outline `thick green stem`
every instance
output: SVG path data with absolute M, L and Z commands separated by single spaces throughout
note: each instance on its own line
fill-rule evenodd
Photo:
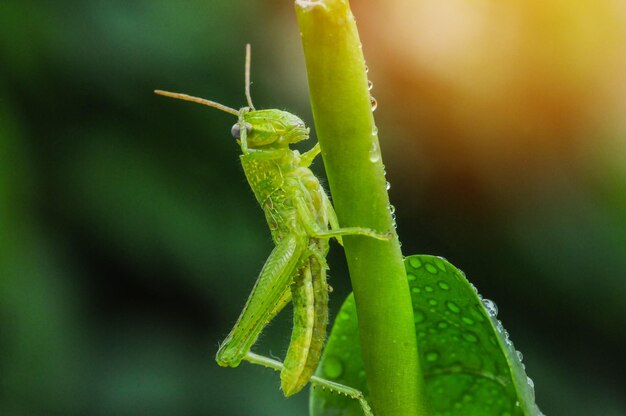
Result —
M 400 249 L 392 218 L 377 133 L 373 117 L 365 65 L 355 21 L 347 0 L 326 0 L 312 1 L 296 0 L 296 9 L 306 60 L 313 116 L 332 195 L 341 226 L 369 227 L 382 232 L 392 230 L 395 236 L 391 241 L 385 242 L 365 237 L 345 237 L 344 242 L 357 308 L 364 362 L 373 410 L 377 416 L 422 416 L 427 415 L 422 375 L 419 367 L 411 301 Z

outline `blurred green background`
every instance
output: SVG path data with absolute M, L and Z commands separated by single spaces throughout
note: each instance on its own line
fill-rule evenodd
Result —
M 232 326 L 273 243 L 238 164 L 238 148 L 228 133 L 234 117 L 209 109 L 152 95 L 155 87 L 209 98 L 237 108 L 243 104 L 243 56 L 245 42 L 253 43 L 253 97 L 257 107 L 289 109 L 311 124 L 303 59 L 291 1 L 28 1 L 0 1 L 0 415 L 290 415 L 306 413 L 306 392 L 287 400 L 278 392 L 278 375 L 260 368 L 221 369 L 212 360 L 218 344 Z M 498 302 L 502 321 L 525 358 L 528 373 L 535 381 L 538 404 L 547 415 L 623 415 L 626 411 L 624 350 L 626 255 L 626 7 L 623 1 L 450 1 L 378 0 L 354 6 L 379 107 L 376 116 L 404 254 L 440 254 L 464 270 L 483 295 Z M 287 309 L 262 338 L 256 351 L 283 357 L 290 334 L 290 313 Z M 350 290 L 340 247 L 333 246 L 331 255 L 332 313 Z

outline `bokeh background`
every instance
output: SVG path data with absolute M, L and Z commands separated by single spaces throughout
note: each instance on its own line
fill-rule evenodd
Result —
M 272 245 L 265 223 L 244 178 L 229 131 L 234 119 L 229 114 L 152 95 L 155 88 L 191 93 L 235 107 L 242 106 L 244 43 L 253 43 L 253 96 L 257 107 L 289 109 L 312 125 L 303 57 L 291 1 L 196 0 L 74 1 L 1 0 L 0 4 L 0 415 L 306 415 L 306 393 L 285 400 L 278 391 L 278 375 L 245 364 L 237 369 L 220 369 L 213 360 L 219 341 L 228 334 Z M 626 415 L 624 342 L 626 258 L 626 3 L 622 0 L 514 0 L 506 3 L 493 0 L 379 0 L 353 3 L 378 104 L 376 116 L 404 254 L 440 254 L 464 270 L 482 294 L 498 303 L 501 319 L 524 356 L 528 372 L 535 382 L 538 404 L 547 415 Z M 282 357 L 289 339 L 290 313 L 287 309 L 262 338 L 257 351 Z M 334 244 L 330 258 L 333 312 L 350 290 L 340 248 Z

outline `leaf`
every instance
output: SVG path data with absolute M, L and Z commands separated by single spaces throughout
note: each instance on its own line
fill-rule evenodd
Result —
M 497 309 L 494 303 L 481 297 L 462 272 L 441 257 L 418 255 L 404 259 L 413 303 L 414 317 L 421 366 L 425 379 L 426 391 L 434 416 L 538 416 L 543 415 L 534 402 L 534 389 L 532 381 L 526 376 L 520 354 L 515 349 L 500 321 L 496 317 Z M 367 396 L 354 299 L 352 293 L 344 303 L 335 322 L 316 375 L 361 390 Z M 359 405 L 355 400 L 315 387 L 311 390 L 310 405 L 312 416 L 359 416 L 363 414 Z

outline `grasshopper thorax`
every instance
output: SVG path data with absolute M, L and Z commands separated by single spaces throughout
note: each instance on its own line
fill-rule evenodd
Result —
M 246 139 L 248 148 L 273 148 L 282 147 L 308 139 L 309 135 L 309 130 L 300 118 L 288 112 L 275 109 L 261 110 L 250 110 L 244 107 L 240 112 L 240 121 L 234 125 L 231 131 L 233 135 L 236 139 L 240 139 L 242 123 L 246 130 Z

